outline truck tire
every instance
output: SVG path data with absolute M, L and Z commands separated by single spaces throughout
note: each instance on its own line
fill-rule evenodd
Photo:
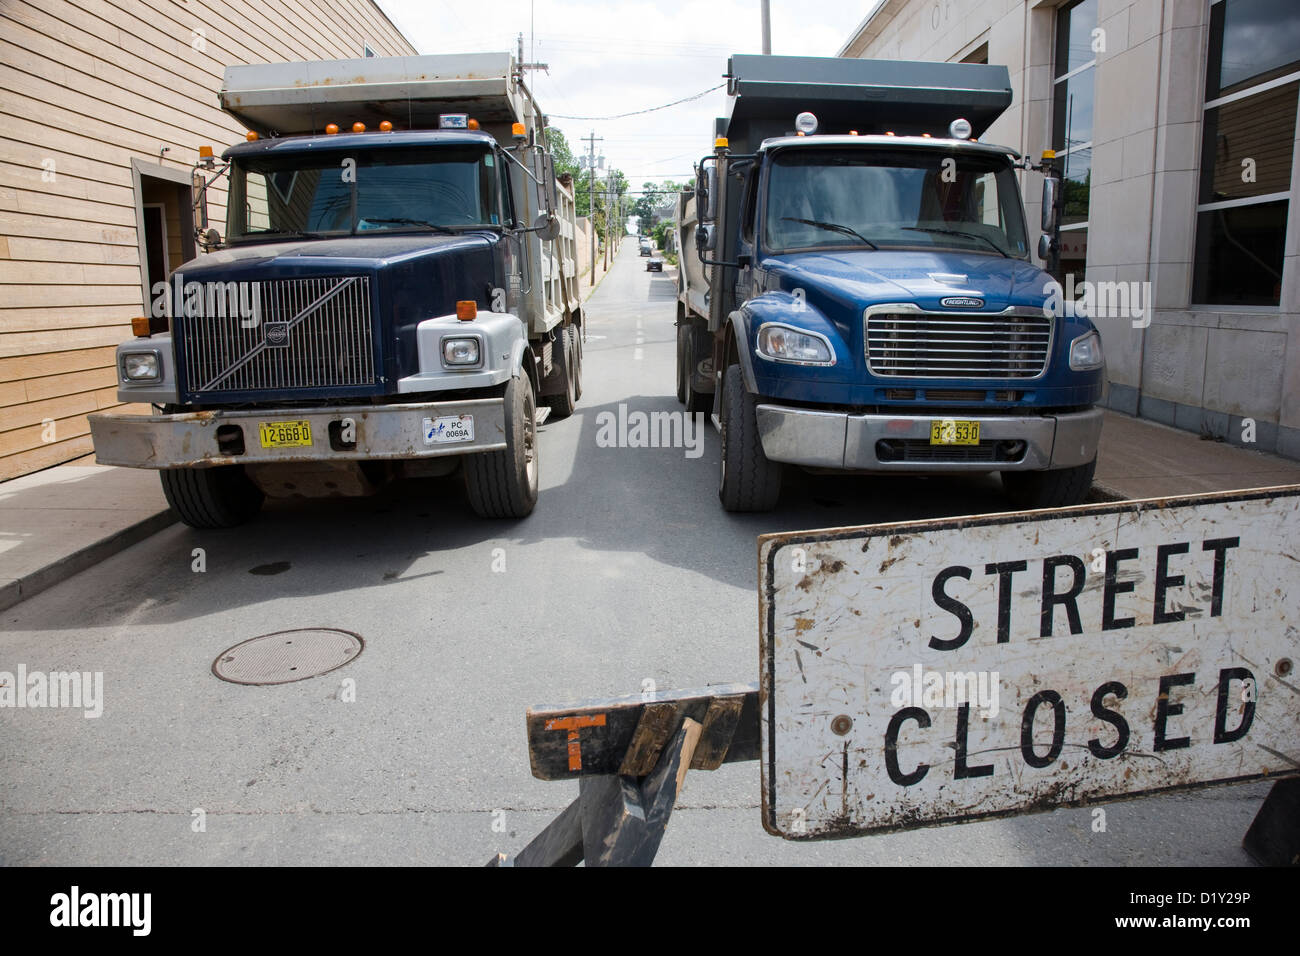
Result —
M 231 528 L 250 521 L 260 511 L 265 495 L 247 476 L 241 465 L 205 468 L 162 469 L 160 476 L 165 498 L 182 522 L 191 527 L 201 529 Z
M 779 497 L 782 477 L 782 464 L 769 460 L 764 453 L 758 433 L 755 409 L 757 399 L 746 391 L 739 364 L 732 364 L 726 371 L 722 389 L 719 498 L 725 510 L 731 512 L 765 512 L 773 509 Z
M 478 516 L 488 518 L 523 518 L 532 512 L 538 496 L 536 404 L 530 379 L 522 372 L 507 384 L 504 397 L 507 449 L 467 455 L 464 462 L 465 486 L 470 505 Z
M 554 421 L 569 417 L 575 409 L 577 400 L 578 374 L 575 337 L 571 325 L 561 329 L 557 339 L 558 353 L 553 355 L 554 376 L 563 383 L 563 390 L 556 394 L 544 396 L 543 400 L 551 409 L 551 416 Z
M 699 337 L 695 328 L 692 326 L 687 328 L 683 373 L 685 378 L 684 397 L 687 413 L 693 415 L 698 413 L 709 414 L 712 410 L 714 396 L 710 393 L 701 393 L 695 389 L 696 373 L 698 365 L 696 344 Z
M 686 338 L 690 335 L 689 327 L 679 322 L 677 326 L 676 349 L 676 396 L 679 403 L 686 403 L 686 369 L 684 351 Z M 679 304 L 679 314 L 681 309 Z
M 1091 487 L 1096 465 L 1096 459 L 1084 465 L 1047 471 L 1009 471 L 1000 473 L 1005 493 L 1012 503 L 1025 510 L 1065 507 L 1083 503 Z

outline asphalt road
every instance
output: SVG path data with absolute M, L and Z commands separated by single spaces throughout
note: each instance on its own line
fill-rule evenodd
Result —
M 0 670 L 103 671 L 105 709 L 97 720 L 70 710 L 0 709 L 0 864 L 482 864 L 497 851 L 516 852 L 577 794 L 574 783 L 542 783 L 529 776 L 523 720 L 527 706 L 640 692 L 648 679 L 661 689 L 757 679 L 756 537 L 759 533 L 1006 509 L 994 480 L 879 480 L 801 476 L 789 482 L 779 510 L 764 516 L 728 516 L 716 501 L 717 435 L 708 428 L 702 450 L 600 447 L 600 413 L 678 411 L 674 390 L 674 271 L 649 275 L 632 241 L 590 301 L 582 399 L 577 414 L 541 428 L 541 499 L 532 517 L 515 523 L 473 518 L 456 479 L 412 483 L 368 500 L 270 504 L 256 523 L 228 532 L 199 532 L 177 525 L 3 614 Z M 785 843 L 759 825 L 759 766 L 753 762 L 690 775 L 658 857 L 662 864 L 1236 864 L 1249 862 L 1239 843 L 1267 788 L 1247 785 L 1108 805 L 1103 833 L 1087 808 L 831 843 Z M 367 642 L 361 657 L 333 673 L 273 688 L 225 684 L 209 671 L 219 652 L 244 639 L 274 631 L 315 626 L 351 629 Z M 203 548 L 207 570 L 193 571 L 195 548 Z

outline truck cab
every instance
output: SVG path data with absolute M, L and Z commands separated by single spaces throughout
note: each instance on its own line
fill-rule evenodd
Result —
M 1099 334 L 1087 318 L 1064 314 L 1050 276 L 1033 264 L 1019 188 L 1017 153 L 974 138 L 1011 102 L 1005 68 L 734 56 L 731 63 L 733 108 L 697 175 L 697 251 L 709 271 L 708 316 L 683 306 L 679 393 L 695 411 L 711 404 L 722 437 L 719 494 L 727 510 L 765 510 L 776 505 L 784 466 L 876 473 L 1000 472 L 1008 495 L 1021 507 L 1049 507 L 1079 502 L 1090 488 L 1099 437 L 1104 369 Z

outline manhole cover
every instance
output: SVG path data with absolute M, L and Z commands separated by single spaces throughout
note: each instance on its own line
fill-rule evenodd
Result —
M 268 685 L 292 682 L 316 676 L 338 668 L 359 656 L 364 647 L 363 638 L 351 632 L 330 628 L 305 628 L 271 633 L 244 641 L 221 653 L 212 664 L 214 676 L 229 682 L 250 685 Z

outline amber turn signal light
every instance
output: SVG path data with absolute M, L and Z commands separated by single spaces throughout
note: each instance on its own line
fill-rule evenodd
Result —
M 151 334 L 151 326 L 150 317 L 133 317 L 131 320 L 132 334 L 137 337 L 149 337 Z
M 476 318 L 477 312 L 477 303 L 473 300 L 459 300 L 456 304 L 456 316 L 461 321 L 470 321 Z

